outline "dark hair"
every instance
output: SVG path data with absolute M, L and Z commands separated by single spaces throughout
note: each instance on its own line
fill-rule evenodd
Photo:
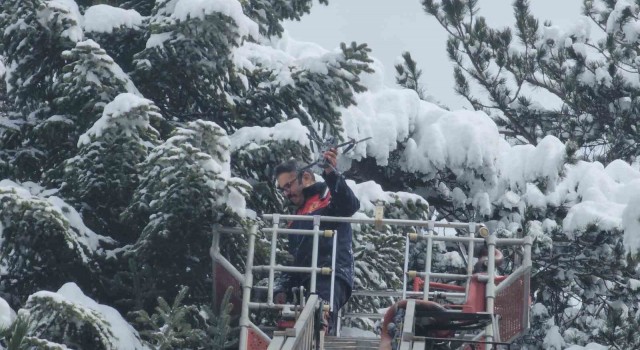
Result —
M 274 171 L 274 176 L 277 178 L 280 174 L 292 172 L 297 172 L 300 168 L 297 160 L 292 158 L 282 163 L 277 166 L 276 167 Z M 314 175 L 313 174 L 310 169 L 306 169 L 303 173 L 297 175 L 301 178 L 304 172 L 306 172 L 312 175 Z
M 275 176 L 276 178 L 283 173 L 286 173 L 293 172 L 298 170 L 298 162 L 294 159 L 290 159 L 276 166 L 275 171 Z

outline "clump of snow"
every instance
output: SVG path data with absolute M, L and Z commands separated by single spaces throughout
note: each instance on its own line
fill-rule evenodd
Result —
M 439 255 L 439 258 L 442 263 L 446 266 L 448 266 L 458 268 L 465 268 L 467 265 L 464 261 L 460 253 L 456 252 L 446 252 L 444 253 Z M 455 231 L 454 234 L 452 235 L 455 235 Z
M 525 188 L 526 184 L 539 179 L 546 180 L 549 184 L 554 185 L 559 179 L 565 160 L 565 147 L 560 140 L 552 136 L 547 136 L 541 140 L 537 146 L 529 145 L 509 146 L 503 143 L 501 148 L 502 152 L 497 165 L 500 169 L 501 178 L 505 181 L 508 181 L 509 188 Z
M 232 18 L 235 22 L 241 36 L 245 36 L 250 35 L 256 38 L 259 38 L 259 28 L 257 24 L 243 13 L 242 6 L 239 1 L 235 0 L 178 0 L 173 11 L 172 17 L 179 20 L 184 21 L 190 18 L 198 18 L 202 19 L 207 15 L 214 13 L 219 13 Z
M 535 303 L 531 308 L 531 315 L 534 317 L 544 317 L 548 316 L 548 310 L 544 305 L 540 303 Z
M 544 349 L 551 350 L 562 350 L 565 344 L 564 340 L 559 331 L 559 327 L 554 325 L 547 331 L 543 343 Z
M 115 126 L 123 132 L 127 134 L 134 133 L 135 128 L 144 129 L 149 128 L 149 120 L 144 118 L 122 118 L 121 116 L 130 112 L 131 110 L 142 107 L 152 105 L 152 101 L 143 98 L 131 93 L 121 93 L 114 100 L 106 105 L 103 111 L 102 117 L 93 124 L 92 127 L 79 137 L 78 143 L 78 147 L 85 145 L 90 143 L 92 138 L 100 137 L 106 129 Z
M 149 38 L 146 43 L 146 47 L 147 49 L 157 47 L 161 47 L 167 40 L 171 39 L 173 33 L 169 32 L 165 32 L 163 33 L 155 34 L 151 34 Z
M 245 127 L 238 130 L 233 134 L 229 136 L 231 144 L 231 152 L 243 147 L 251 147 L 252 144 L 258 145 L 266 143 L 270 141 L 292 141 L 300 144 L 304 147 L 310 147 L 309 130 L 303 126 L 299 119 L 291 119 L 277 124 L 272 127 Z
M 613 34 L 618 31 L 624 32 L 624 41 L 631 44 L 636 42 L 638 38 L 640 30 L 640 21 L 633 18 L 628 19 L 623 22 L 621 21 L 624 15 L 625 11 L 629 11 L 632 13 L 637 13 L 637 5 L 633 1 L 623 0 L 618 0 L 616 3 L 614 8 L 607 19 L 606 30 L 608 34 Z
M 131 79 L 129 75 L 125 73 L 119 65 L 102 49 L 98 43 L 90 39 L 76 43 L 75 50 L 82 52 L 90 50 L 95 57 L 94 61 L 100 67 L 87 67 L 83 65 L 75 65 L 73 72 L 68 72 L 63 76 L 79 75 L 84 76 L 88 81 L 98 86 L 102 86 L 105 78 L 104 75 L 94 73 L 102 69 L 108 71 L 110 75 L 108 78 L 113 77 L 125 83 L 127 92 L 138 95 L 140 94 Z M 64 59 L 70 60 L 74 59 L 73 50 L 67 50 L 62 53 Z
M 46 298 L 51 298 L 61 303 L 71 304 L 84 312 L 88 312 L 96 314 L 106 322 L 112 335 L 108 340 L 112 348 L 125 350 L 130 349 L 151 349 L 142 342 L 136 330 L 121 316 L 119 312 L 112 307 L 100 304 L 84 294 L 78 286 L 74 283 L 66 283 L 55 293 L 44 291 L 35 293 L 29 297 L 29 299 L 41 297 Z
M 89 7 L 85 12 L 84 17 L 84 30 L 88 32 L 108 33 L 112 33 L 114 29 L 126 28 L 137 29 L 143 24 L 143 17 L 136 11 L 130 8 L 129 10 L 111 6 L 104 4 L 100 4 Z
M 87 227 L 85 225 L 80 214 L 70 205 L 60 198 L 56 196 L 51 196 L 47 198 L 48 202 L 53 205 L 53 209 L 63 215 L 68 221 L 70 226 L 73 227 L 80 237 L 76 238 L 93 251 L 98 250 L 101 243 L 114 243 L 115 241 L 108 237 L 97 234 Z
M 634 180 L 640 180 L 640 171 L 633 167 L 629 164 L 621 160 L 614 160 L 606 166 L 605 171 L 608 176 L 613 180 L 619 183 L 628 183 Z
M 49 23 L 60 22 L 60 14 L 65 17 L 75 22 L 75 24 L 64 30 L 61 34 L 74 42 L 80 41 L 83 39 L 82 22 L 83 17 L 80 13 L 77 3 L 73 0 L 50 0 L 45 2 L 45 6 L 39 8 L 37 14 L 37 18 L 40 24 L 46 28 L 49 28 Z
M 11 326 L 11 324 L 15 321 L 16 317 L 16 313 L 3 298 L 0 298 L 0 329 L 5 329 Z M 0 232 L 1 235 L 1 229 Z
M 272 85 L 276 92 L 282 87 L 296 84 L 291 75 L 298 71 L 308 71 L 312 73 L 327 74 L 331 68 L 343 74 L 349 74 L 337 65 L 337 61 L 343 54 L 339 48 L 329 51 L 316 44 L 300 42 L 292 39 L 285 32 L 282 38 L 272 40 L 261 44 L 246 42 L 234 51 L 232 58 L 236 66 L 240 69 L 254 70 L 263 67 L 273 72 L 272 82 L 262 84 Z
M 383 191 L 381 186 L 373 181 L 369 181 L 357 184 L 351 180 L 347 180 L 347 185 L 351 188 L 355 195 L 360 201 L 360 210 L 366 212 L 373 212 L 377 204 L 388 203 L 394 203 L 398 200 L 404 203 L 411 201 L 416 202 L 420 201 L 425 204 L 429 203 L 425 199 L 418 195 L 405 192 L 387 192 Z
M 365 92 L 356 96 L 356 105 L 341 110 L 343 118 L 343 125 L 346 137 L 357 139 L 373 138 L 360 144 L 351 151 L 350 157 L 356 160 L 369 156 L 375 158 L 378 164 L 382 166 L 387 165 L 390 152 L 396 150 L 398 142 L 406 142 L 409 137 L 419 125 L 429 128 L 447 112 L 433 104 L 420 101 L 415 92 L 411 90 L 391 89 L 385 89 L 377 92 Z M 411 146 L 426 140 L 412 140 L 413 144 L 407 144 L 407 157 L 409 164 L 405 166 L 413 171 L 423 167 L 422 163 L 427 156 L 426 151 Z
M 246 216 L 252 212 L 246 209 L 246 192 L 242 192 L 237 190 L 237 188 L 230 186 L 229 188 L 229 192 L 227 196 L 226 203 L 227 207 L 229 208 L 240 217 L 248 217 Z M 233 181 L 238 182 L 247 187 L 251 186 L 246 182 L 237 178 L 234 178 Z
M 85 226 L 80 214 L 70 205 L 60 198 L 55 196 L 43 197 L 47 193 L 43 191 L 39 194 L 32 194 L 30 189 L 10 180 L 0 180 L 0 194 L 7 193 L 12 194 L 27 200 L 43 201 L 47 203 L 49 210 L 54 211 L 62 215 L 66 220 L 69 227 L 73 228 L 75 233 L 72 238 L 73 239 L 91 251 L 95 251 L 99 249 L 100 243 L 113 243 L 114 241 L 110 238 L 97 234 Z M 76 249 L 85 261 L 90 260 L 82 249 Z M 0 234 L 0 240 L 2 239 Z
M 618 205 L 608 202 L 586 201 L 577 204 L 572 207 L 563 221 L 563 229 L 569 237 L 573 237 L 572 232 L 586 228 L 590 224 L 596 224 L 600 230 L 609 230 L 620 227 L 621 223 L 621 217 L 625 207 L 624 205 Z

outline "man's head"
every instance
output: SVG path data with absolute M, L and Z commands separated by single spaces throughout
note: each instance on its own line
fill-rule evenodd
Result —
M 297 162 L 293 159 L 280 164 L 275 169 L 275 174 L 278 188 L 291 202 L 297 206 L 301 206 L 304 202 L 304 197 L 302 191 L 305 188 L 315 183 L 315 176 L 311 171 L 307 170 L 302 172 L 301 176 L 299 176 L 299 168 Z

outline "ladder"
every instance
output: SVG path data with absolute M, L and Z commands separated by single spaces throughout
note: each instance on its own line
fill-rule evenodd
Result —
M 254 225 L 247 231 L 239 228 L 219 227 L 214 229 L 211 255 L 213 260 L 214 286 L 214 295 L 220 296 L 222 287 L 233 286 L 237 293 L 231 299 L 235 309 L 240 315 L 240 350 L 377 349 L 391 349 L 383 333 L 382 339 L 352 338 L 324 336 L 323 332 L 317 332 L 315 322 L 317 313 L 323 311 L 323 306 L 315 293 L 317 274 L 331 275 L 332 291 L 335 278 L 335 262 L 336 232 L 320 229 L 323 222 L 345 222 L 359 224 L 407 226 L 415 227 L 416 231 L 405 236 L 405 246 L 402 291 L 354 291 L 352 295 L 381 296 L 392 296 L 406 302 L 404 306 L 406 311 L 399 339 L 399 350 L 426 349 L 427 344 L 438 338 L 416 334 L 420 319 L 438 317 L 454 327 L 470 320 L 483 326 L 476 332 L 465 331 L 454 333 L 466 344 L 476 344 L 471 349 L 508 349 L 508 343 L 528 330 L 529 282 L 531 263 L 531 237 L 515 238 L 498 238 L 490 234 L 484 225 L 476 223 L 450 223 L 414 220 L 355 218 L 297 215 L 265 214 L 262 219 L 273 224 L 261 230 L 265 237 L 271 237 L 269 265 L 254 266 L 255 241 L 259 228 Z M 273 296 L 274 278 L 277 271 L 297 272 L 311 274 L 310 295 L 303 305 L 275 304 Z M 276 264 L 277 240 L 279 235 L 313 235 L 312 266 L 281 266 Z M 453 242 L 465 244 L 468 256 L 466 274 L 437 273 L 432 271 L 432 247 L 435 242 Z M 250 309 L 296 310 L 299 314 L 295 325 L 282 331 L 275 331 L 272 338 L 252 323 L 249 317 Z M 239 234 L 248 235 L 247 255 L 244 274 L 239 273 L 220 253 L 220 234 Z M 522 247 L 522 264 L 509 276 L 496 276 L 495 247 L 506 245 Z M 409 244 L 420 240 L 427 240 L 427 247 L 424 271 L 412 271 L 408 269 Z M 331 268 L 317 266 L 319 241 L 321 237 L 334 240 Z M 478 243 L 488 247 L 487 272 L 479 275 L 473 273 L 474 248 Z M 267 295 L 264 301 L 251 301 L 254 273 L 267 273 Z M 296 220 L 313 221 L 313 230 L 281 229 L 280 224 Z M 463 302 L 451 306 L 445 311 L 432 309 L 434 298 L 459 299 Z M 466 236 L 436 235 L 435 228 L 451 228 L 468 232 Z M 424 279 L 423 290 L 407 291 L 408 279 L 417 277 Z M 351 313 L 347 312 L 342 318 L 364 317 L 381 318 L 388 316 Z M 464 281 L 464 286 L 433 282 L 434 278 L 440 281 Z M 329 305 L 334 305 L 332 292 Z

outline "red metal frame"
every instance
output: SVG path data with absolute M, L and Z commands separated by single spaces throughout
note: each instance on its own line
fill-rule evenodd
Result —
M 270 343 L 270 339 L 263 337 L 260 333 L 256 331 L 250 326 L 247 333 L 247 349 L 256 350 L 267 350 Z
M 221 264 L 216 264 L 215 269 L 216 283 L 214 283 L 215 293 L 215 302 L 217 306 L 220 306 L 223 300 L 224 294 L 229 286 L 233 287 L 233 290 L 231 294 L 230 302 L 233 306 L 230 313 L 231 315 L 236 316 L 240 315 L 242 304 L 242 287 L 236 278 Z

